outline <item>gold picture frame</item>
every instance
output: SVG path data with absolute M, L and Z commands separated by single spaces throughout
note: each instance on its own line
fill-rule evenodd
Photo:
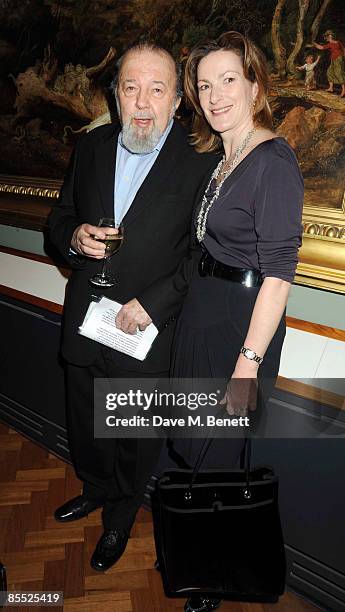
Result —
M 303 224 L 304 230 L 302 247 L 299 253 L 299 262 L 295 279 L 295 283 L 333 291 L 340 293 L 345 293 L 345 190 L 341 210 L 332 208 L 311 206 L 306 203 L 303 210 Z
M 341 210 L 332 208 L 312 206 L 306 203 L 304 207 L 303 218 L 304 233 L 302 246 L 299 253 L 299 261 L 295 279 L 295 283 L 345 294 L 345 191 Z M 48 203 L 53 206 L 58 197 L 62 181 L 6 175 L 0 175 L 0 204 L 4 196 L 15 197 L 16 206 L 13 215 L 13 223 L 7 219 L 7 223 L 27 227 L 30 220 L 26 217 L 25 210 L 28 203 L 35 203 L 38 208 Z M 18 204 L 22 213 L 18 216 Z M 1 209 L 0 211 L 0 224 L 1 222 Z M 6 208 L 8 216 L 8 204 Z
M 32 197 L 56 199 L 59 197 L 59 191 L 63 181 L 56 179 L 33 178 L 22 176 L 6 175 L 0 174 L 0 194 L 10 194 L 24 198 L 27 197 Z

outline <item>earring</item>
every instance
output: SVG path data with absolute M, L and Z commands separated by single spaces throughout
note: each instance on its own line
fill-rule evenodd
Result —
M 256 101 L 256 98 L 253 98 L 251 106 L 251 111 L 253 116 L 255 112 Z

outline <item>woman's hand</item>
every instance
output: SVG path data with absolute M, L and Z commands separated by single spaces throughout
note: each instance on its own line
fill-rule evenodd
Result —
M 243 346 L 248 347 L 264 358 L 267 349 L 277 329 L 285 308 L 291 284 L 287 281 L 274 277 L 266 277 L 261 287 L 256 300 L 247 334 L 243 341 Z M 257 400 L 257 373 L 259 366 L 254 360 L 250 360 L 240 353 L 237 360 L 235 368 L 227 385 L 226 393 L 221 401 L 230 415 L 246 416 L 249 412 L 256 410 Z
M 258 365 L 256 362 L 246 359 L 244 356 L 240 355 L 233 373 L 227 384 L 226 393 L 219 404 L 226 405 L 226 409 L 229 415 L 244 416 L 248 416 L 248 412 L 256 410 L 257 400 L 257 377 Z

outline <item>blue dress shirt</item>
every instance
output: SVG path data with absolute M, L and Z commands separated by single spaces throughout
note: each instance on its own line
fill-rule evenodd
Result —
M 173 124 L 173 118 L 169 123 L 167 127 L 153 151 L 145 154 L 132 153 L 123 145 L 122 138 L 122 132 L 120 132 L 118 139 L 116 154 L 115 185 L 114 192 L 114 216 L 116 223 L 120 223 L 129 209 L 139 189 L 150 171 L 158 156 L 160 151 L 164 144 Z
M 120 223 L 130 207 L 138 191 L 152 167 L 171 130 L 174 121 L 172 118 L 153 151 L 146 154 L 139 154 L 130 152 L 122 143 L 122 132 L 120 132 L 118 139 L 116 155 L 115 184 L 114 191 L 114 216 L 116 223 Z M 70 257 L 78 255 L 70 246 L 69 253 Z

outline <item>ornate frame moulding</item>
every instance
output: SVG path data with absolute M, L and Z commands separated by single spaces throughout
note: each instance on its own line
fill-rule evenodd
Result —
M 299 262 L 295 279 L 296 283 L 330 290 L 341 293 L 345 293 L 345 191 L 341 209 L 324 207 L 317 207 L 305 205 L 303 211 L 303 225 L 304 229 L 303 244 L 299 254 Z
M 345 192 L 341 209 L 305 205 L 303 211 L 303 225 L 304 229 L 303 244 L 299 254 L 299 262 L 295 282 L 299 284 L 334 291 L 340 293 L 345 293 Z M 0 175 L 0 195 L 15 195 L 17 200 L 28 201 L 37 198 L 57 200 L 62 182 L 58 180 L 8 175 Z
M 58 199 L 60 188 L 62 184 L 62 180 L 25 177 L 26 176 L 0 175 L 0 193 L 18 195 L 24 197 L 31 196 Z

